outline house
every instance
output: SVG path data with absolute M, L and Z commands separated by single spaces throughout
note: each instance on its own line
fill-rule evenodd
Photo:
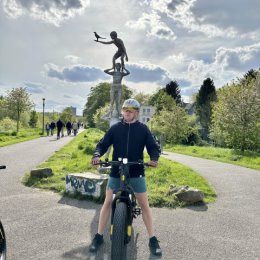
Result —
M 139 121 L 145 124 L 147 124 L 154 114 L 155 112 L 155 108 L 153 106 L 145 105 L 141 105 L 139 115 Z

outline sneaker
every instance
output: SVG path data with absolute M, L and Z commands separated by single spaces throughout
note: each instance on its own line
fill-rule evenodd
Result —
M 97 233 L 92 241 L 91 246 L 90 244 L 89 251 L 92 252 L 97 252 L 97 251 L 99 248 L 103 243 L 104 242 L 103 235 L 101 235 Z
M 159 242 L 155 236 L 154 235 L 151 239 L 150 237 L 149 246 L 151 251 L 153 255 L 160 256 L 162 255 L 162 251 L 159 245 Z

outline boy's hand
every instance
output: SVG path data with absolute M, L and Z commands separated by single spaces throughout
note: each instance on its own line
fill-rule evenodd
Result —
M 93 166 L 97 166 L 100 162 L 100 157 L 93 157 L 91 162 Z
M 148 163 L 149 166 L 152 167 L 157 167 L 158 163 L 157 161 L 150 160 Z

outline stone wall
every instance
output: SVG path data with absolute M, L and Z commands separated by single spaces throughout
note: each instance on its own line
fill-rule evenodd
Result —
M 85 195 L 93 196 L 93 197 L 98 199 L 103 197 L 105 193 L 108 177 L 108 175 L 103 174 L 99 174 L 88 172 L 84 172 L 86 173 L 73 173 L 66 175 L 66 192 L 71 193 L 79 192 L 80 194 Z

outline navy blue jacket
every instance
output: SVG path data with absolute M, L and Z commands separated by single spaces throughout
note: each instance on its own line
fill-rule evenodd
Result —
M 144 146 L 146 148 L 151 160 L 158 161 L 159 155 L 158 148 L 154 139 L 150 131 L 146 125 L 138 121 L 129 124 L 123 121 L 121 121 L 112 126 L 111 127 L 97 145 L 94 155 L 102 156 L 106 152 L 110 145 L 113 145 L 113 150 L 112 161 L 118 161 L 118 158 L 128 158 L 128 161 L 134 161 L 143 160 L 143 156 Z M 144 176 L 144 167 L 139 165 L 131 165 L 130 168 L 130 177 L 139 177 L 140 175 Z M 119 177 L 118 171 L 118 167 L 112 167 L 110 175 L 112 177 Z

